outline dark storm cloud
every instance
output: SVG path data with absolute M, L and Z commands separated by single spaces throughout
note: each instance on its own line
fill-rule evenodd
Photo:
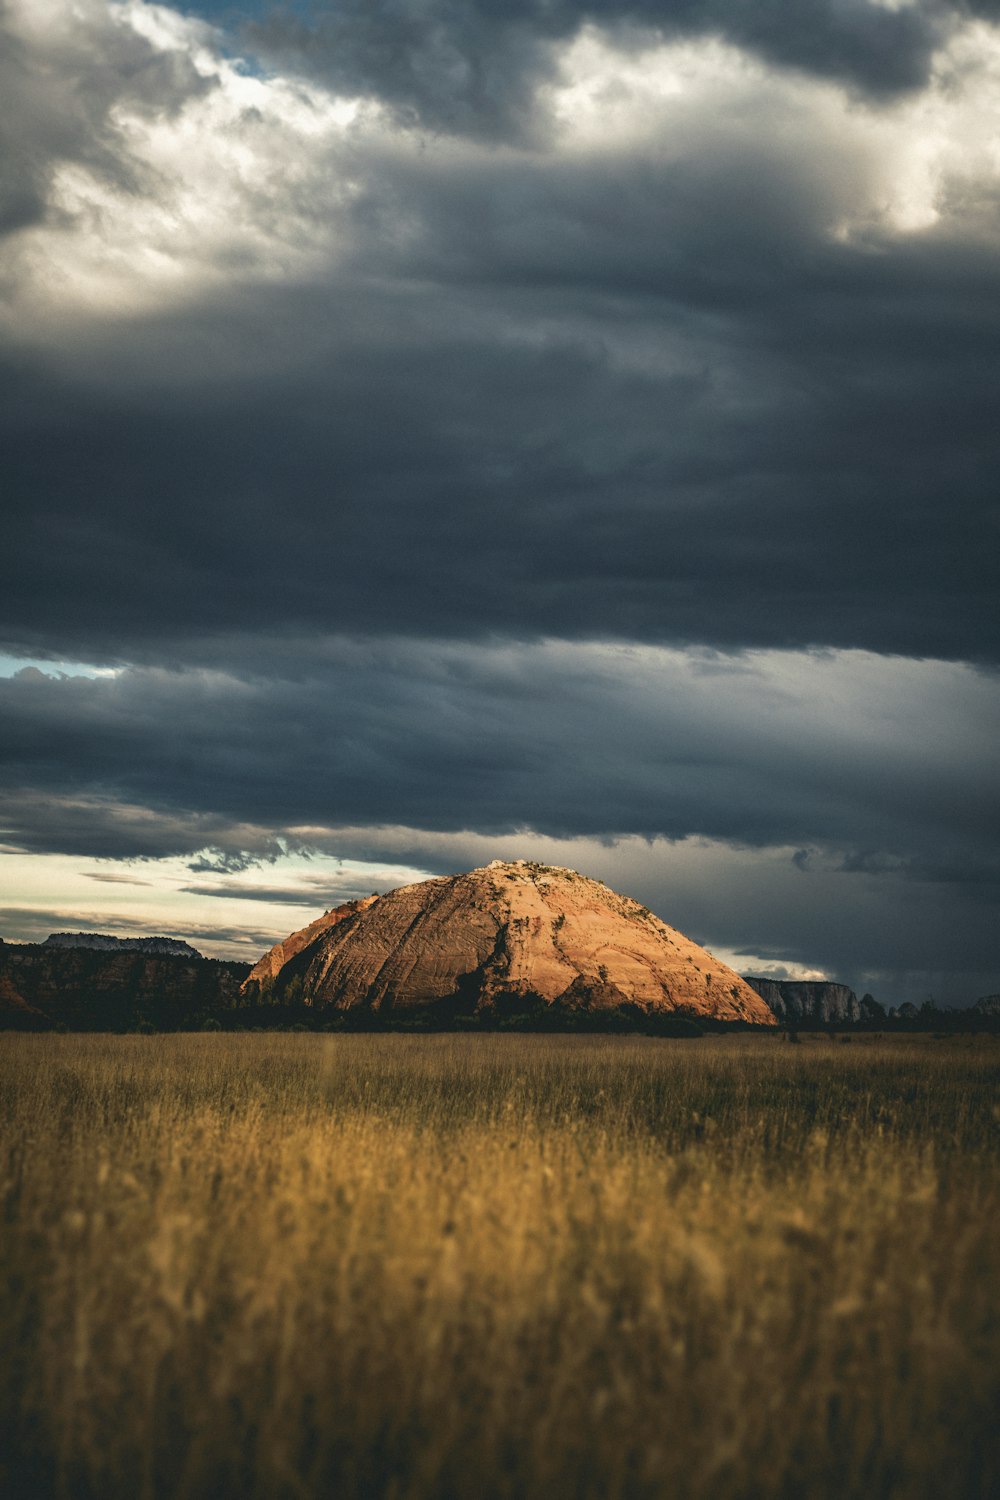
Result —
M 8 364 L 2 413 L 9 524 L 1 564 L 0 636 L 10 644 L 90 659 L 122 654 L 171 660 L 172 640 L 299 628 L 400 633 L 604 636 L 736 646 L 821 644 L 997 661 L 1000 648 L 993 559 L 998 453 L 1000 278 L 978 257 L 941 244 L 889 259 L 829 251 L 818 265 L 767 269 L 762 249 L 743 263 L 727 242 L 711 276 L 710 251 L 676 244 L 644 286 L 623 288 L 609 310 L 610 284 L 592 289 L 593 266 L 568 262 L 546 296 L 546 317 L 572 298 L 584 309 L 534 342 L 498 332 L 501 324 L 527 319 L 531 290 L 483 291 L 480 328 L 468 327 L 461 297 L 356 288 L 258 301 L 299 325 L 314 351 L 307 367 L 273 383 L 262 370 L 213 385 L 164 390 L 155 377 L 95 393 L 87 379 Z M 660 340 L 672 350 L 673 369 L 629 364 L 630 340 Z M 135 328 L 129 356 L 144 348 L 155 370 L 163 329 Z M 354 325 L 360 307 L 400 329 L 367 341 Z M 310 310 L 333 322 L 343 309 L 347 327 L 307 328 Z M 242 328 L 206 314 L 222 345 Z M 633 260 L 641 259 L 645 226 L 634 222 Z M 537 263 L 520 266 L 521 281 L 541 280 Z M 116 350 L 100 351 L 113 373 Z
M 983 903 L 971 902 L 951 882 L 915 881 L 899 873 L 874 880 L 846 876 L 816 852 L 809 871 L 803 873 L 787 859 L 782 867 L 767 858 L 732 862 L 720 857 L 707 861 L 703 877 L 692 879 L 689 866 L 672 875 L 669 854 L 661 856 L 661 868 L 627 887 L 678 927 L 708 946 L 724 944 L 739 972 L 767 972 L 767 965 L 795 963 L 853 986 L 859 995 L 869 990 L 887 1005 L 934 996 L 947 1004 L 967 1005 L 994 985 L 997 971 L 995 948 L 989 938 L 989 911 L 995 908 L 998 890 L 995 877 Z
M 264 863 L 275 863 L 282 851 L 276 846 L 267 854 L 229 851 L 221 848 L 212 848 L 189 863 L 188 868 L 194 873 L 230 874 L 255 868 Z
M 747 4 L 740 0 L 469 0 L 429 0 L 404 8 L 378 0 L 339 0 L 333 5 L 315 1 L 249 24 L 245 34 L 253 48 L 279 65 L 304 67 L 347 94 L 373 94 L 430 128 L 506 135 L 522 133 L 535 110 L 537 87 L 556 72 L 554 45 L 572 39 L 587 23 L 617 33 L 620 39 L 719 37 L 772 63 L 838 81 L 875 96 L 890 96 L 926 83 L 931 61 L 958 7 L 930 0 L 893 10 L 868 0 L 780 0 L 766 4 Z
M 46 753 L 37 768 L 0 790 L 0 829 L 11 830 L 15 838 L 4 838 L 4 847 L 108 859 L 156 860 L 167 855 L 193 855 L 206 848 L 227 849 L 247 868 L 255 857 L 262 863 L 272 863 L 275 856 L 286 851 L 284 843 L 278 842 L 272 829 L 242 823 L 219 813 L 175 809 L 155 797 L 149 805 L 137 806 L 121 799 L 115 789 L 91 765 L 78 775 L 68 767 L 62 792 L 55 790 L 60 779 Z
M 218 672 L 131 670 L 114 679 L 52 678 L 31 671 L 0 683 L 4 837 L 29 847 L 125 858 L 193 852 L 211 843 L 221 852 L 191 869 L 221 873 L 272 858 L 308 826 L 399 824 L 429 830 L 475 829 L 500 834 L 525 826 L 548 836 L 699 835 L 756 846 L 821 844 L 857 858 L 892 857 L 911 874 L 981 871 L 982 879 L 996 881 L 995 842 L 1000 823 L 993 757 L 1000 712 L 991 681 L 965 668 L 861 658 L 707 658 L 707 669 L 681 654 L 562 646 L 480 648 L 394 641 L 379 646 L 332 642 L 317 658 L 305 642 L 287 652 L 288 674 L 238 677 Z
M 938 226 L 899 236 L 878 220 L 889 188 L 849 113 L 827 120 L 800 89 L 745 80 L 647 137 L 568 151 L 417 150 L 405 136 L 351 131 L 294 197 L 295 223 L 337 224 L 325 271 L 244 287 L 238 269 L 177 307 L 78 328 L 55 350 L 27 352 L 21 339 L 0 360 L 0 418 L 7 524 L 0 564 L 0 645 L 88 659 L 187 661 L 198 637 L 228 637 L 238 666 L 274 631 L 597 637 L 762 646 L 817 644 L 993 661 L 1000 659 L 1000 621 L 994 603 L 1000 388 L 1000 279 L 995 195 L 957 183 Z M 157 191 L 107 124 L 110 97 L 163 116 L 216 82 L 188 76 L 181 53 L 134 41 L 136 55 L 100 57 L 101 27 L 71 55 L 100 106 L 81 120 L 77 103 L 52 105 L 63 132 L 100 142 L 142 203 Z M 872 12 L 861 5 L 801 10 L 801 30 Z M 289 206 L 251 186 L 245 210 L 269 223 Z M 877 10 L 886 26 L 915 24 L 931 12 Z M 353 183 L 349 203 L 324 186 L 325 176 Z M 485 9 L 447 11 L 484 27 Z

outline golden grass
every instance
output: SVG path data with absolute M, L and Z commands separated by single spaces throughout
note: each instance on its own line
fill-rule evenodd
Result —
M 602 1037 L 202 1035 L 158 1037 L 6 1036 L 0 1040 L 0 1350 L 0 1486 L 11 1494 L 113 1500 L 309 1500 L 663 1496 L 678 1500 L 988 1499 L 1000 1491 L 995 1419 L 1000 1397 L 1000 1177 L 995 1156 L 1000 1045 L 923 1039 L 791 1047 L 771 1037 L 664 1041 Z

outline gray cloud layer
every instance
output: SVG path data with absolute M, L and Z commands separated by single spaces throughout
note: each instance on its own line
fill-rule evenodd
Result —
M 509 300 L 496 293 L 494 328 L 458 331 L 433 289 L 412 300 L 361 286 L 324 296 L 319 318 L 398 317 L 404 337 L 369 344 L 348 326 L 306 332 L 316 364 L 274 386 L 262 370 L 215 389 L 94 391 L 19 360 L 2 373 L 9 530 L 1 568 L 3 634 L 7 640 L 85 654 L 160 647 L 175 636 L 297 627 L 373 632 L 562 634 L 750 645 L 821 644 L 997 661 L 1000 641 L 994 604 L 997 447 L 997 274 L 984 261 L 941 247 L 873 265 L 831 253 L 825 267 L 784 274 L 780 292 L 760 257 L 758 285 L 732 288 L 743 308 L 702 307 L 694 246 L 684 273 L 689 301 L 677 314 L 668 285 L 636 289 L 627 317 L 642 317 L 642 334 L 679 342 L 677 370 L 623 368 L 585 319 L 532 348 L 498 335 L 504 301 L 521 318 L 533 271 L 525 265 Z M 312 303 L 264 296 L 254 314 L 306 320 Z M 213 327 L 222 345 L 238 332 L 216 313 L 186 331 L 194 344 Z M 155 366 L 161 328 L 133 333 Z M 586 272 L 578 265 L 547 299 L 551 308 Z M 185 339 L 183 317 L 170 334 Z
M 429 830 L 475 829 L 500 834 L 525 826 L 550 837 L 703 836 L 751 845 L 813 844 L 842 851 L 850 870 L 870 874 L 883 869 L 972 882 L 996 881 L 1000 806 L 994 761 L 1000 718 L 994 679 L 964 668 L 851 655 L 825 658 L 779 654 L 747 658 L 563 645 L 470 647 L 398 640 L 378 644 L 301 642 L 272 657 L 265 675 L 133 668 L 112 679 L 53 678 L 31 669 L 0 683 L 0 751 L 9 835 L 37 847 L 124 858 L 187 851 L 244 837 L 256 823 L 278 831 L 321 825 L 399 824 Z M 173 831 L 160 819 L 149 832 L 141 818 L 81 820 L 75 836 L 61 811 L 48 829 L 28 809 L 32 792 L 56 799 L 93 797 L 178 818 Z M 269 847 L 257 835 L 242 846 L 266 856 Z M 222 859 L 199 867 L 224 872 L 241 867 Z
M 167 312 L 93 322 L 56 348 L 11 346 L 0 364 L 0 414 L 9 523 L 0 571 L 0 637 L 23 646 L 81 655 L 166 655 L 177 636 L 293 628 L 466 636 L 491 632 L 703 642 L 725 647 L 817 644 L 997 661 L 1000 643 L 994 604 L 1000 296 L 995 189 L 956 182 L 945 212 L 917 235 L 891 232 L 877 217 L 889 184 L 850 112 L 830 119 L 807 92 L 760 79 L 664 117 L 664 131 L 613 145 L 507 153 L 416 150 L 406 137 L 355 132 L 316 166 L 309 195 L 332 173 L 354 185 L 336 211 L 336 253 L 325 271 L 244 286 L 235 272 Z M 86 108 L 44 90 L 47 107 L 102 179 L 117 176 L 139 203 L 157 191 L 108 123 L 111 105 L 168 116 L 222 85 L 138 42 L 90 66 Z M 53 125 L 27 187 L 14 170 L 13 197 L 40 195 L 50 156 L 67 154 Z M 327 202 L 295 199 L 296 224 L 330 218 Z M 293 211 L 248 197 L 247 215 Z M 878 11 L 893 26 L 924 13 Z

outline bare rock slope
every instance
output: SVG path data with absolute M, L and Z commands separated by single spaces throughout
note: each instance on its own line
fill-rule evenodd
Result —
M 338 908 L 278 945 L 253 970 L 244 987 L 244 998 L 252 1001 L 269 988 L 276 1000 L 297 992 L 313 1004 L 344 1009 L 407 1010 L 436 1004 L 467 1012 L 488 1010 L 517 996 L 567 1008 L 605 1008 L 631 1004 L 649 1011 L 675 1011 L 692 1015 L 775 1025 L 773 1012 L 743 979 L 637 902 L 573 871 L 521 861 L 495 863 L 463 874 L 429 880 Z
M 253 967 L 243 987 L 244 994 L 253 997 L 267 993 L 292 960 L 305 950 L 310 948 L 326 933 L 343 921 L 348 921 L 379 898 L 372 896 L 358 901 L 349 902 L 324 914 L 302 929 L 275 944 Z M 286 982 L 291 976 L 291 971 L 285 974 Z

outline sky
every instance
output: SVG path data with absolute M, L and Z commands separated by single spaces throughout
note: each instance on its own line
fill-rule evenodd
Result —
M 964 1005 L 998 989 L 1000 658 L 1000 2 L 991 0 L 352 0 L 156 5 L 139 0 L 0 0 L 0 936 L 30 942 L 57 930 L 175 934 L 211 955 L 249 959 L 340 900 L 502 858 L 542 859 L 608 881 L 745 973 L 841 980 L 884 1001 Z

